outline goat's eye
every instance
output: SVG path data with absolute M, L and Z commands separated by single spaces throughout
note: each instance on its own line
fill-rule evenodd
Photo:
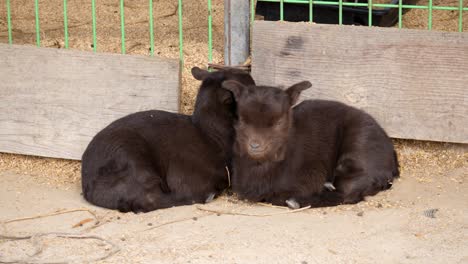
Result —
M 223 104 L 231 104 L 233 101 L 231 97 L 228 97 L 223 99 Z

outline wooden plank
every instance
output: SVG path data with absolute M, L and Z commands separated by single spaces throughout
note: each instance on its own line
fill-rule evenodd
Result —
M 316 98 L 337 100 L 363 109 L 373 115 L 392 137 L 423 140 L 468 143 L 468 34 L 386 28 L 326 25 L 315 24 L 256 21 L 254 25 L 253 40 L 253 57 L 252 74 L 257 83 L 265 85 L 287 85 L 304 80 L 310 80 L 313 84 L 312 88 L 304 92 L 302 99 Z
M 225 64 L 230 66 L 243 64 L 247 59 L 250 53 L 250 1 L 244 0 L 224 0 L 224 22 L 225 20 L 224 26 L 225 30 L 224 36 L 225 56 Z
M 112 121 L 133 112 L 151 109 L 159 109 L 174 112 L 178 112 L 179 90 L 179 66 L 177 60 L 173 60 L 150 57 L 95 53 L 0 44 L 0 152 L 15 153 L 71 159 L 80 159 L 85 148 L 93 136 Z

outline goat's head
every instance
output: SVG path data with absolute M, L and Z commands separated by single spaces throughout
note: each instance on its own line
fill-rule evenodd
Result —
M 311 87 L 311 83 L 307 81 L 301 82 L 294 85 L 285 90 L 279 88 L 263 86 L 245 85 L 236 81 L 224 81 L 223 87 L 231 91 L 234 95 L 237 105 L 238 120 L 235 124 L 236 136 L 236 152 L 242 156 L 247 156 L 252 159 L 259 161 L 282 161 L 285 157 L 289 133 L 292 126 L 292 108 L 298 100 L 299 96 L 302 91 Z
M 195 115 L 205 113 L 207 113 L 212 116 L 217 116 L 222 118 L 231 120 L 235 113 L 235 102 L 231 91 L 223 88 L 222 85 L 223 81 L 235 81 L 240 84 L 249 86 L 251 85 L 255 85 L 255 83 L 251 76 L 245 71 L 234 69 L 228 69 L 211 72 L 195 67 L 191 71 L 195 79 L 202 81 L 197 97 L 195 107 Z

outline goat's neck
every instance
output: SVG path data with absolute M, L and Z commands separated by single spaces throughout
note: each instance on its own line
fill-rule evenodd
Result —
M 192 121 L 195 126 L 200 130 L 203 135 L 210 143 L 215 145 L 224 156 L 228 156 L 231 150 L 234 138 L 234 130 L 232 126 L 232 121 L 224 120 L 212 115 L 213 114 L 204 115 L 200 113 L 195 113 L 192 117 Z

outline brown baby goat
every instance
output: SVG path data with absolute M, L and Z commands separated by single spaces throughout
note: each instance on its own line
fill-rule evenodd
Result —
M 197 97 L 194 112 L 191 116 L 155 110 L 135 113 L 122 118 L 112 123 L 97 134 L 90 143 L 82 157 L 82 185 L 84 198 L 91 203 L 99 206 L 122 211 L 145 212 L 161 208 L 209 201 L 228 186 L 228 182 L 225 166 L 230 164 L 231 150 L 234 139 L 233 123 L 235 116 L 235 104 L 231 92 L 220 87 L 224 80 L 235 80 L 246 85 L 254 85 L 254 81 L 247 73 L 237 70 L 229 70 L 210 73 L 195 67 L 191 72 L 195 78 L 202 81 Z
M 305 101 L 294 107 L 302 91 L 311 87 L 310 81 L 298 83 L 285 90 L 273 87 L 246 85 L 233 81 L 225 81 L 223 87 L 233 92 L 237 103 L 238 120 L 235 124 L 236 138 L 234 145 L 233 171 L 232 180 L 233 190 L 242 198 L 257 202 L 270 202 L 277 205 L 287 205 L 292 208 L 309 205 L 313 207 L 331 206 L 343 203 L 356 203 L 371 195 L 391 187 L 393 179 L 399 175 L 398 165 L 392 142 L 375 120 L 365 112 L 338 102 L 319 100 L 311 100 Z M 334 188 L 333 183 L 336 187 L 335 191 L 326 190 Z

